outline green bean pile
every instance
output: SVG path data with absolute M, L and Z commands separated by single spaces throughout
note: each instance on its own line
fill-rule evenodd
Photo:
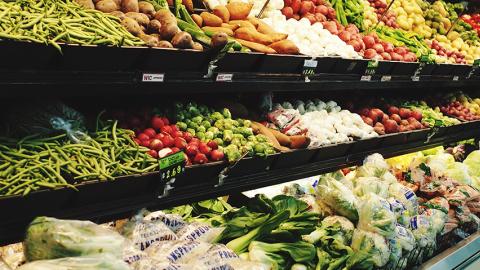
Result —
M 87 180 L 113 180 L 118 176 L 147 173 L 158 170 L 158 161 L 147 154 L 149 149 L 139 146 L 131 139 L 134 131 L 117 128 L 116 121 L 96 132 L 86 144 L 71 143 L 65 135 L 41 139 L 29 138 L 19 141 L 4 138 L 0 142 L 0 196 L 17 195 L 26 195 L 30 192 L 44 188 L 51 188 L 68 187 L 75 188 L 74 184 Z
M 124 29 L 117 17 L 95 10 L 89 9 L 85 9 L 76 3 L 69 0 L 20 0 L 13 2 L 8 2 L 0 1 L 0 38 L 24 41 L 31 41 L 41 43 L 50 44 L 61 50 L 58 44 L 62 42 L 75 44 L 88 45 L 109 45 L 120 46 L 125 45 L 129 46 L 144 45 L 143 41 L 137 38 Z

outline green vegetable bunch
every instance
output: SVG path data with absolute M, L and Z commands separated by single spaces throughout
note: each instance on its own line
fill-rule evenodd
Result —
M 423 55 L 433 55 L 432 51 L 426 43 L 425 44 L 424 38 L 416 33 L 399 29 L 394 29 L 387 27 L 377 27 L 375 30 L 377 34 L 380 39 L 392 43 L 395 47 L 405 46 L 411 51 L 415 53 L 419 58 Z
M 411 109 L 416 109 L 422 111 L 422 122 L 426 123 L 431 127 L 446 127 L 458 124 L 460 124 L 460 120 L 446 116 L 442 113 L 438 107 L 434 108 L 429 107 L 424 101 L 407 101 L 400 104 L 403 107 Z
M 350 23 L 355 24 L 359 29 L 363 29 L 364 13 L 362 1 L 358 0 L 329 0 L 336 12 L 337 19 L 342 25 L 346 26 Z

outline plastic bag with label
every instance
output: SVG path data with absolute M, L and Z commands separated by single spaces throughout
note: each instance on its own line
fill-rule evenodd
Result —
M 377 233 L 383 236 L 387 236 L 388 237 L 393 235 L 395 231 L 396 223 L 396 217 L 394 213 L 391 209 L 388 201 L 373 193 L 369 193 L 360 200 L 358 209 L 359 217 L 359 221 L 357 227 L 360 229 Z
M 126 263 L 119 259 L 109 254 L 103 254 L 101 255 L 89 256 L 73 257 L 69 257 L 51 260 L 40 260 L 31 262 L 20 267 L 18 270 L 82 270 L 86 269 L 93 270 L 130 270 L 130 267 Z

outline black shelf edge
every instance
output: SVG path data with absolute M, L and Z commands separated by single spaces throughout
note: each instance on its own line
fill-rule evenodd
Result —
M 71 201 L 76 197 L 87 197 L 79 205 L 78 201 L 74 207 L 63 208 L 59 206 L 54 210 L 49 211 L 43 210 L 43 205 L 55 203 L 55 193 L 42 197 L 48 199 L 35 201 L 36 210 L 28 211 L 14 218 L 8 214 L 18 211 L 15 204 L 0 200 L 0 212 L 4 213 L 5 218 L 0 221 L 0 245 L 15 242 L 22 240 L 27 225 L 36 215 L 47 215 L 60 218 L 77 219 L 87 219 L 96 222 L 107 222 L 112 220 L 130 217 L 141 208 L 156 210 L 189 203 L 209 198 L 227 195 L 277 184 L 317 175 L 350 166 L 361 164 L 365 157 L 373 153 L 379 153 L 387 158 L 467 139 L 480 137 L 480 128 L 464 129 L 459 132 L 445 132 L 445 135 L 434 137 L 428 141 L 409 141 L 392 145 L 381 145 L 372 149 L 367 149 L 350 154 L 324 159 L 314 158 L 305 164 L 295 165 L 289 168 L 278 167 L 273 169 L 269 167 L 258 172 L 245 175 L 236 175 L 231 177 L 220 187 L 209 181 L 201 182 L 202 177 L 191 173 L 194 181 L 190 181 L 188 185 L 174 188 L 167 197 L 158 199 L 150 193 L 130 194 L 124 198 L 125 190 L 117 190 L 129 187 L 124 185 L 93 184 L 98 187 L 99 194 L 93 195 L 93 199 L 89 203 L 88 198 L 89 194 L 82 194 L 71 190 L 65 191 Z M 333 151 L 330 147 L 311 149 L 317 155 L 323 151 Z M 155 174 L 146 175 L 148 183 L 156 182 Z M 108 193 L 124 194 L 120 197 L 111 195 L 109 199 L 99 200 L 99 196 L 106 196 L 101 198 L 109 198 Z M 124 180 L 136 184 L 135 180 L 128 179 Z M 351 146 L 362 141 L 347 143 Z M 212 168 L 223 164 L 212 164 Z M 140 176 L 137 181 L 143 181 Z M 90 192 L 96 188 L 90 187 Z M 445 128 L 453 130 L 455 127 Z

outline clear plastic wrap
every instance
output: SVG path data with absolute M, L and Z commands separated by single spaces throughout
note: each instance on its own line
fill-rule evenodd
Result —
M 394 235 L 396 224 L 396 217 L 394 213 L 391 209 L 388 201 L 373 193 L 367 193 L 359 202 L 358 212 L 359 216 L 359 221 L 357 225 L 357 228 L 368 231 L 374 232 L 387 237 Z
M 320 176 L 318 184 L 316 188 L 318 199 L 324 203 L 332 209 L 337 213 L 348 218 L 353 221 L 358 220 L 357 201 L 352 191 L 350 190 L 344 185 L 328 174 Z
M 407 210 L 411 216 L 416 215 L 418 212 L 418 205 L 419 207 L 418 199 L 414 192 L 409 188 L 399 183 L 394 183 L 389 186 L 389 194 L 392 198 L 393 197 L 404 204 Z
M 89 256 L 73 257 L 69 257 L 51 260 L 40 260 L 28 263 L 17 269 L 19 270 L 86 270 L 84 269 L 93 270 L 130 270 L 130 267 L 126 263 L 119 259 L 109 254 L 101 254 L 103 255 Z
M 181 240 L 200 241 L 210 243 L 221 234 L 224 228 L 220 227 L 213 227 L 209 225 L 204 223 L 195 222 L 189 224 L 185 226 L 177 232 L 178 239 Z
M 211 248 L 211 244 L 203 242 L 183 240 L 178 240 L 174 241 L 167 241 L 157 242 L 152 245 L 146 249 L 146 253 L 155 264 L 160 263 L 188 264 L 204 254 Z
M 389 184 L 383 181 L 376 177 L 360 177 L 356 179 L 355 180 L 355 188 L 353 189 L 354 193 L 357 197 L 361 197 L 364 196 L 369 193 L 373 193 L 383 198 L 387 198 L 388 196 L 388 190 Z
M 183 220 L 181 216 L 176 214 L 169 214 L 165 213 L 162 211 L 155 211 L 157 212 L 152 212 L 147 214 L 144 218 L 144 220 L 149 220 L 151 221 L 160 220 L 174 232 L 177 232 L 184 227 L 187 223 Z
M 353 234 L 352 243 L 352 247 L 353 251 L 358 252 L 362 251 L 367 253 L 371 256 L 375 266 L 380 267 L 386 265 L 389 260 L 390 256 L 390 250 L 387 242 L 385 238 L 379 234 L 358 229 L 355 229 Z
M 431 222 L 429 217 L 424 215 L 417 215 L 412 217 L 410 221 L 410 225 L 409 227 L 413 234 L 417 242 L 418 246 L 422 248 L 425 247 L 435 245 L 436 235 L 436 231 Z
M 396 217 L 397 223 L 402 224 L 400 225 L 408 226 L 410 218 L 409 214 L 408 214 L 406 206 L 401 202 L 393 197 L 391 197 L 386 200 L 390 203 L 390 205 L 391 209 L 394 213 Z

